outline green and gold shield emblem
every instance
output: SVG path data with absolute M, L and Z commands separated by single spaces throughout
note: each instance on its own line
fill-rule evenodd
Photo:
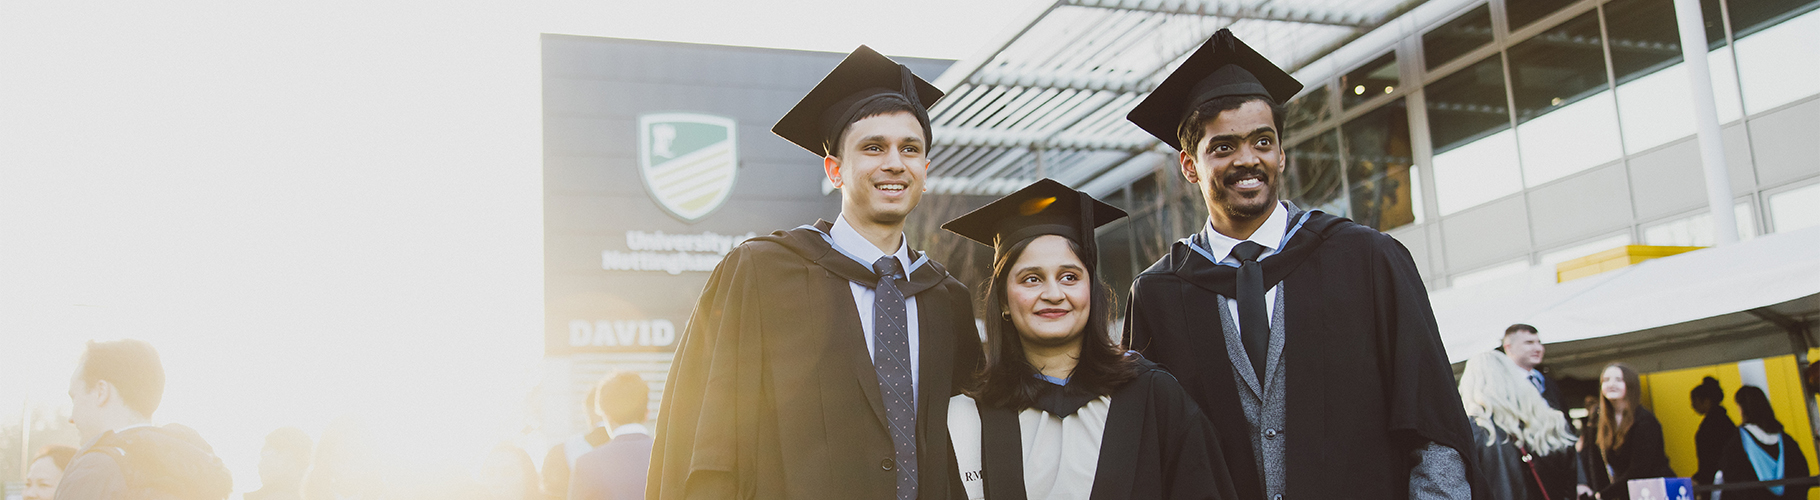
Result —
M 732 190 L 737 173 L 736 126 L 732 118 L 690 113 L 660 113 L 643 115 L 638 118 L 640 167 L 646 188 L 657 204 L 671 214 L 686 222 L 696 221 L 714 212 L 726 199 Z

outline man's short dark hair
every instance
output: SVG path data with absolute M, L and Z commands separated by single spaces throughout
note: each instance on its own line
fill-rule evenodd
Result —
M 612 424 L 619 425 L 643 422 L 648 411 L 650 387 L 637 373 L 620 371 L 613 374 L 601 382 L 596 391 L 598 410 L 609 419 Z
M 1267 96 L 1255 95 L 1220 96 L 1201 104 L 1185 116 L 1178 130 L 1178 137 L 1183 150 L 1198 156 L 1199 141 L 1205 137 L 1205 125 L 1218 117 L 1220 113 L 1238 109 L 1247 103 L 1254 101 L 1265 102 L 1271 111 L 1279 142 L 1283 141 L 1286 134 L 1284 130 L 1285 111 L 1284 107 Z
M 1509 326 L 1505 331 L 1502 337 L 1507 337 L 1514 334 L 1526 332 L 1539 335 L 1539 331 L 1534 326 L 1519 323 Z
M 885 96 L 873 100 L 860 107 L 852 121 L 845 124 L 830 139 L 831 143 L 827 147 L 827 155 L 840 158 L 844 144 L 844 135 L 851 128 L 852 124 L 871 117 L 901 112 L 908 113 L 916 117 L 920 124 L 927 130 L 929 124 L 923 122 L 922 114 L 918 114 L 918 109 L 906 99 L 895 96 Z M 923 137 L 925 158 L 929 147 L 928 143 L 933 141 L 930 137 Z
M 140 340 L 125 339 L 105 342 L 89 341 L 82 358 L 80 378 L 89 388 L 104 380 L 116 387 L 126 405 L 144 416 L 150 417 L 160 405 L 165 386 L 165 375 L 158 353 L 151 344 Z

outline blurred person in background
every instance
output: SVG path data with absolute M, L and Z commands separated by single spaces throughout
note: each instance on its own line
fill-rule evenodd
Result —
M 581 456 L 607 443 L 611 438 L 611 432 L 599 411 L 596 404 L 597 390 L 590 390 L 585 398 L 583 409 L 589 426 L 584 433 L 573 436 L 554 446 L 548 451 L 543 462 L 542 481 L 542 491 L 548 498 L 555 499 L 567 498 L 573 468 L 577 459 Z M 603 377 L 600 383 L 604 383 L 607 379 Z
M 522 449 L 510 443 L 500 443 L 489 453 L 482 470 L 483 498 L 487 500 L 536 500 L 543 497 L 536 468 L 529 454 Z
M 1582 495 L 1592 495 L 1602 500 L 1629 500 L 1628 480 L 1676 476 L 1667 459 L 1660 422 L 1651 411 L 1642 406 L 1640 378 L 1635 370 L 1622 363 L 1611 363 L 1601 372 L 1599 406 L 1593 429 L 1587 433 L 1593 436 L 1588 452 L 1591 470 L 1585 471 L 1589 483 L 1578 486 L 1575 490 Z
M 635 372 L 615 372 L 597 386 L 595 399 L 599 413 L 604 415 L 612 430 L 612 440 L 576 459 L 568 493 L 569 500 L 631 500 L 644 498 L 653 442 L 650 431 L 645 425 L 650 399 L 650 386 Z
M 1697 484 L 1712 484 L 1715 474 L 1719 469 L 1726 445 L 1738 438 L 1737 429 L 1726 408 L 1722 405 L 1723 391 L 1718 381 L 1712 377 L 1705 377 L 1700 385 L 1695 387 L 1690 393 L 1691 408 L 1703 417 L 1694 437 L 1698 470 L 1691 478 Z M 1699 496 L 1705 497 L 1704 493 Z
M 1540 368 L 1546 351 L 1534 326 L 1518 323 L 1508 327 L 1502 338 L 1501 348 L 1506 356 L 1523 372 L 1526 380 L 1544 399 L 1550 407 L 1560 412 L 1565 420 L 1567 417 L 1561 399 L 1560 390 L 1555 381 L 1547 377 Z
M 53 445 L 44 447 L 31 461 L 25 479 L 25 487 L 22 493 L 22 500 L 52 500 L 65 469 L 77 450 L 66 446 Z
M 351 416 L 341 416 L 330 422 L 317 445 L 310 468 L 304 479 L 302 493 L 305 500 L 371 500 L 384 498 L 384 483 L 377 450 L 361 423 Z
M 195 431 L 179 424 L 155 425 L 151 417 L 160 405 L 165 388 L 165 375 L 158 353 L 150 344 L 136 339 L 101 342 L 89 341 L 71 380 L 69 392 L 73 404 L 70 421 L 76 426 L 86 444 L 71 461 L 56 491 L 55 500 L 86 500 L 140 498 L 204 499 L 215 500 L 227 498 L 232 492 L 232 477 L 206 441 Z
M 1487 351 L 1468 359 L 1460 381 L 1459 392 L 1467 414 L 1475 424 L 1472 429 L 1478 462 L 1492 500 L 1551 500 L 1572 498 L 1575 489 L 1574 446 L 1576 439 L 1568 425 L 1533 386 L 1528 373 L 1509 356 L 1493 351 Z
M 1724 449 L 1720 463 L 1721 481 L 1727 483 L 1776 480 L 1809 476 L 1810 470 L 1808 462 L 1799 445 L 1778 420 L 1767 396 L 1762 389 L 1752 386 L 1743 386 L 1735 393 L 1734 400 L 1740 408 L 1742 424 L 1732 433 L 1731 439 Z M 1726 500 L 1789 499 L 1803 499 L 1808 497 L 1806 486 L 1778 486 L 1766 488 L 1725 490 L 1720 497 Z
M 304 477 L 310 466 L 313 448 L 312 439 L 303 431 L 294 427 L 286 427 L 275 430 L 266 437 L 258 466 L 261 483 L 261 489 L 244 494 L 245 500 L 302 500 L 301 490 Z

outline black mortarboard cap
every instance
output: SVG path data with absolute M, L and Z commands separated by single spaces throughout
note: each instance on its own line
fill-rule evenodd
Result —
M 1097 248 L 1094 229 L 1127 216 L 1124 211 L 1050 179 L 1042 179 L 1024 188 L 944 224 L 943 228 L 974 241 L 993 247 L 996 261 L 1008 247 L 1027 238 L 1040 235 L 1058 235 L 1077 241 L 1088 255 L 1080 256 L 1091 272 L 1097 268 Z
M 1183 149 L 1178 136 L 1180 124 L 1196 107 L 1218 97 L 1255 95 L 1268 97 L 1278 104 L 1285 103 L 1303 89 L 1302 84 L 1237 38 L 1228 29 L 1221 29 L 1192 54 L 1148 96 L 1127 115 L 1127 119 L 1179 151 Z
M 943 92 L 914 74 L 906 67 L 863 45 L 850 54 L 773 126 L 772 132 L 820 156 L 826 156 L 839 139 L 838 135 L 846 126 L 860 118 L 854 115 L 864 106 L 877 99 L 894 96 L 907 101 L 915 108 L 926 139 L 933 142 L 927 109 L 943 96 Z

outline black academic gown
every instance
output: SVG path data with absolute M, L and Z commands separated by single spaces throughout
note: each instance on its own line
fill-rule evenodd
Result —
M 751 239 L 732 250 L 714 271 L 679 343 L 657 422 L 647 492 L 648 499 L 732 499 L 895 498 L 896 465 L 878 382 L 848 282 L 877 283 L 871 270 L 833 249 L 820 232 L 800 228 Z M 949 399 L 974 371 L 981 354 L 969 296 L 962 285 L 931 260 L 897 283 L 905 295 L 917 299 L 920 342 L 918 445 L 920 499 L 946 499 L 948 477 L 954 473 L 945 419 Z M 816 227 L 830 231 L 830 223 L 821 220 Z
M 1455 449 L 1463 459 L 1476 497 L 1483 492 L 1474 469 L 1470 425 L 1459 399 L 1424 286 L 1407 250 L 1390 236 L 1333 215 L 1313 211 L 1280 252 L 1263 260 L 1265 285 L 1284 284 L 1286 395 L 1286 498 L 1407 499 L 1412 452 L 1429 441 Z M 1251 430 L 1242 408 L 1221 328 L 1216 295 L 1233 296 L 1237 269 L 1212 262 L 1179 241 L 1170 253 L 1134 280 L 1126 325 L 1127 344 L 1170 370 L 1212 421 L 1241 498 L 1263 498 L 1263 485 L 1249 437 Z
M 1159 499 L 1225 500 L 1239 498 L 1234 491 L 1217 437 L 1206 418 L 1174 377 L 1152 362 L 1139 358 L 1139 375 L 1112 394 L 1090 498 L 1094 500 Z M 1019 410 L 981 406 L 981 457 L 986 494 L 988 500 L 1026 500 Z M 1069 393 L 1057 386 L 1039 407 L 1053 413 L 1074 411 L 1097 395 Z M 951 477 L 951 489 L 955 498 L 966 498 L 958 474 Z
M 1694 436 L 1698 469 L 1692 478 L 1697 484 L 1712 484 L 1714 475 L 1719 469 L 1727 445 L 1731 442 L 1739 439 L 1738 428 L 1729 417 L 1728 412 L 1722 405 L 1714 404 L 1711 410 L 1706 413 Z
M 1778 451 L 1777 445 L 1765 445 L 1752 436 L 1746 440 L 1740 433 L 1739 428 L 1735 427 L 1731 430 L 1732 439 L 1722 447 L 1720 467 L 1727 483 L 1749 482 L 1762 480 L 1749 458 L 1746 446 L 1756 447 L 1774 458 Z M 1809 476 L 1811 471 L 1806 457 L 1798 443 L 1789 433 L 1781 432 L 1780 438 L 1784 455 L 1782 480 Z M 1778 496 L 1766 488 L 1725 490 L 1721 496 L 1726 500 L 1798 500 L 1807 498 L 1807 487 L 1785 486 L 1782 495 Z

